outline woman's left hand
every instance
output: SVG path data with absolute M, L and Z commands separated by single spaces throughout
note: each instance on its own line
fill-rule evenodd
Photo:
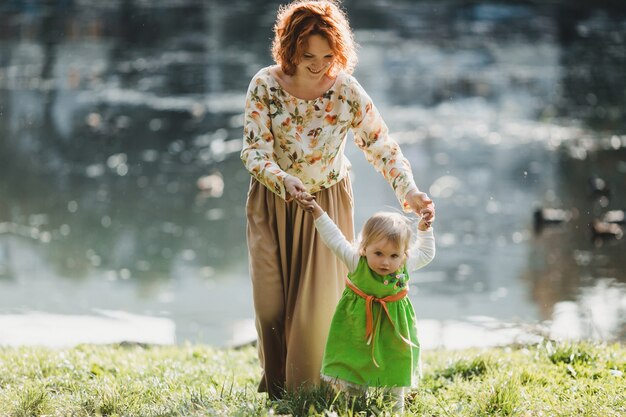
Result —
M 426 193 L 415 190 L 411 190 L 406 196 L 405 198 L 407 202 L 411 208 L 415 213 L 423 218 L 425 222 L 431 223 L 435 220 L 435 207 L 433 201 L 428 197 Z

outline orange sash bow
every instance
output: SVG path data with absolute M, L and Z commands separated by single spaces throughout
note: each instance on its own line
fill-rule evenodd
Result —
M 367 344 L 372 344 L 372 359 L 376 367 L 379 367 L 375 357 L 375 332 L 379 325 L 383 310 L 385 312 L 396 334 L 407 344 L 417 348 L 418 346 L 400 334 L 394 322 L 391 317 L 386 304 L 388 302 L 398 301 L 405 297 L 408 293 L 408 287 L 397 293 L 383 298 L 377 298 L 374 296 L 367 294 L 357 287 L 350 279 L 346 278 L 346 285 L 356 294 L 365 300 L 366 304 L 366 336 Z M 378 319 L 376 328 L 373 323 L 373 304 L 375 301 L 381 305 L 381 314 Z

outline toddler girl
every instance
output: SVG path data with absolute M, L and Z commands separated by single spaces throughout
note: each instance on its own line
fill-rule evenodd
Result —
M 411 245 L 411 229 L 408 219 L 397 213 L 383 212 L 375 214 L 364 224 L 358 249 L 347 241 L 336 225 L 309 194 L 303 193 L 297 197 L 307 202 L 306 210 L 313 213 L 316 228 L 325 244 L 346 264 L 349 270 L 344 291 L 335 311 L 324 354 L 321 375 L 323 379 L 335 387 L 351 394 L 365 394 L 368 387 L 383 387 L 396 401 L 394 410 L 403 412 L 405 389 L 416 386 L 420 373 L 420 349 L 417 334 L 415 311 L 407 295 L 408 289 L 409 272 L 423 267 L 434 258 L 435 250 L 433 232 L 429 220 L 433 213 L 422 212 L 415 243 Z

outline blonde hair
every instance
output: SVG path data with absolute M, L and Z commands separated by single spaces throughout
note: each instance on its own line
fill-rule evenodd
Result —
M 409 220 L 401 214 L 392 212 L 378 212 L 368 219 L 362 229 L 358 246 L 359 254 L 364 255 L 366 247 L 377 241 L 386 240 L 394 244 L 404 252 L 408 251 L 412 236 L 412 232 Z

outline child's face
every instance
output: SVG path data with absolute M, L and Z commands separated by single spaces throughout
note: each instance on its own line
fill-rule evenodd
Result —
M 372 243 L 365 248 L 365 255 L 370 268 L 380 275 L 387 275 L 396 272 L 404 262 L 405 254 L 403 250 L 395 244 L 385 239 L 378 241 Z

